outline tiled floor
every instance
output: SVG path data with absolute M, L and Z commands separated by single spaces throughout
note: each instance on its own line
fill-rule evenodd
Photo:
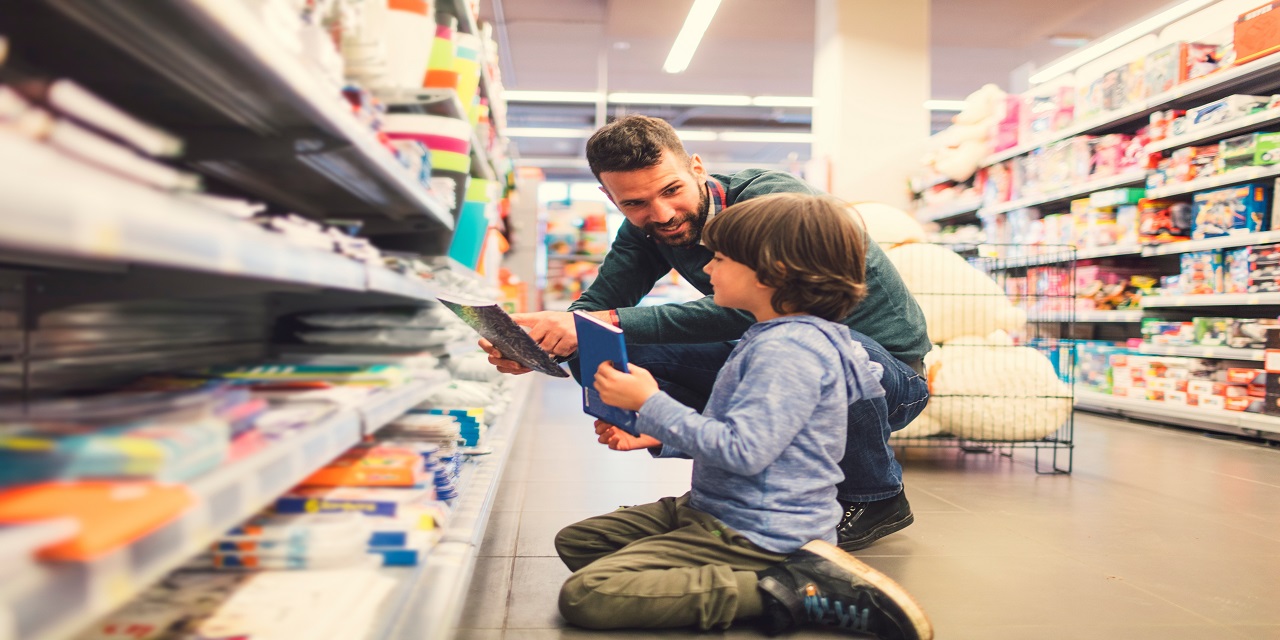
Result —
M 904 461 L 906 485 L 917 523 L 861 552 L 859 557 L 896 579 L 917 597 L 929 613 L 941 640 L 1125 639 L 1132 640 L 1280 639 L 1280 450 L 1081 414 L 1077 420 L 1074 474 L 1067 476 L 1037 476 L 1029 464 L 1029 452 L 1019 452 L 1014 459 L 954 451 L 909 451 Z M 603 633 L 566 629 L 555 608 L 558 589 L 569 573 L 554 553 L 552 538 L 563 525 L 622 506 L 687 491 L 691 469 L 687 461 L 654 460 L 642 452 L 612 452 L 597 443 L 572 382 L 548 381 L 533 392 L 486 536 L 458 636 L 461 640 L 698 636 L 680 631 Z M 754 638 L 760 635 L 746 628 L 722 634 L 730 638 Z

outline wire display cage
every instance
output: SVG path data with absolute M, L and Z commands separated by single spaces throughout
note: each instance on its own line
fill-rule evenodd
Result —
M 1039 246 L 1033 255 L 1023 246 L 1001 245 L 918 244 L 896 246 L 887 252 L 924 311 L 934 349 L 924 360 L 932 397 L 926 409 L 908 427 L 894 433 L 890 443 L 898 450 L 914 448 L 957 448 L 966 453 L 996 454 L 1012 458 L 1017 450 L 1032 450 L 1037 474 L 1068 474 L 1072 471 L 1075 347 L 1073 339 L 1077 300 L 1074 246 Z

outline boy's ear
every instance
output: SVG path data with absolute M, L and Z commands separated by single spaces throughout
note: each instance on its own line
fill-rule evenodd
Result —
M 786 271 L 787 271 L 785 265 L 779 261 L 775 263 L 775 264 L 779 277 L 785 277 Z M 759 277 L 757 276 L 755 284 L 759 288 L 773 290 L 777 289 L 777 287 L 772 287 L 761 282 Z

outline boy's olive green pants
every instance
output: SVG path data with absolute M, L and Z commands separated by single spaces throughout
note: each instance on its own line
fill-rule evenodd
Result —
M 590 518 L 561 530 L 555 540 L 557 552 L 573 573 L 561 589 L 558 608 L 569 623 L 592 629 L 635 628 L 695 627 L 705 630 L 729 628 L 731 621 L 758 616 L 763 612 L 755 573 L 779 562 L 787 556 L 764 550 L 709 515 L 688 506 L 689 494 Z

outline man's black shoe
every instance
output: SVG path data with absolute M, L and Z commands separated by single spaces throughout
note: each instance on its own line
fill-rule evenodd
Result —
M 780 563 L 758 573 L 758 582 L 765 608 L 763 620 L 766 632 L 774 635 L 807 625 L 815 625 L 873 636 L 885 640 L 932 640 L 932 625 L 920 606 L 902 587 L 888 577 L 825 541 L 812 541 Z
M 869 502 L 839 502 L 844 509 L 842 520 L 837 528 L 839 547 L 846 551 L 854 551 L 867 547 L 880 538 L 905 528 L 914 522 L 914 518 L 904 491 L 893 497 Z

